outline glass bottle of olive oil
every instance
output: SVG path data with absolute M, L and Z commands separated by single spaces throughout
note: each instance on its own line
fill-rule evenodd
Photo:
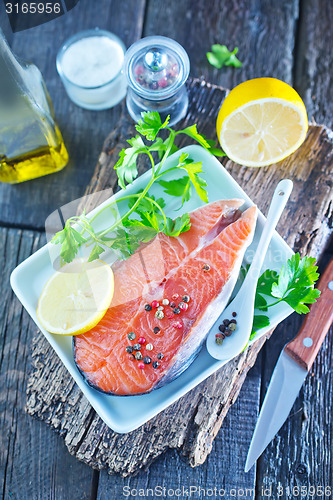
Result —
M 8 45 L 0 28 L 0 182 L 17 183 L 55 172 L 60 170 L 68 163 L 68 155 L 59 129 L 55 122 L 52 104 L 39 69 L 33 64 L 24 62 L 15 57 Z

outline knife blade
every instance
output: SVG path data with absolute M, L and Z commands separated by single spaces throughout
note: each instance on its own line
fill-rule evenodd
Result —
M 310 307 L 310 311 L 307 315 L 297 336 L 285 346 L 281 353 L 272 375 L 251 441 L 245 466 L 245 473 L 250 469 L 282 426 L 288 416 L 303 383 L 315 359 L 333 320 L 333 258 L 329 264 L 318 282 L 318 288 L 321 292 L 319 299 Z

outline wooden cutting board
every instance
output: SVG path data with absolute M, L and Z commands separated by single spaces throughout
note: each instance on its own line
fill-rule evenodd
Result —
M 124 476 L 135 474 L 142 467 L 146 466 L 168 448 L 181 449 L 193 467 L 204 462 L 211 450 L 214 439 L 230 406 L 236 399 L 248 372 L 266 339 L 260 339 L 250 348 L 210 377 L 185 396 L 137 430 L 124 435 L 117 434 L 107 427 L 96 414 L 42 334 L 38 331 L 33 341 L 32 367 L 27 389 L 26 412 L 48 423 L 62 435 L 70 453 L 96 469 L 106 468 L 110 473 L 119 473 Z M 325 127 L 312 124 L 305 142 L 297 152 L 279 164 L 257 169 L 242 167 L 225 158 L 222 163 L 265 215 L 275 187 L 281 178 L 291 178 L 295 184 L 292 195 L 278 226 L 279 233 L 295 251 L 319 257 L 323 251 L 332 231 L 333 205 L 333 133 Z M 188 84 L 190 104 L 186 118 L 177 127 L 182 128 L 196 122 L 199 131 L 209 138 L 216 138 L 215 123 L 220 105 L 226 94 L 226 90 L 199 80 L 190 80 Z M 126 146 L 126 140 L 136 134 L 134 124 L 123 105 L 122 117 L 117 126 L 106 139 L 93 176 L 85 194 L 91 194 L 108 188 L 117 189 L 117 177 L 113 168 L 117 160 L 120 150 Z M 85 204 L 87 211 L 97 205 L 105 196 L 97 194 L 92 201 Z M 139 174 L 146 170 L 146 166 L 140 163 Z M 187 144 L 186 139 L 178 145 Z

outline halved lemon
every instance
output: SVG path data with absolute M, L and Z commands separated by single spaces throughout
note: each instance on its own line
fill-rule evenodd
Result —
M 217 120 L 217 134 L 223 150 L 230 159 L 242 165 L 257 167 L 265 166 L 281 161 L 292 153 L 302 144 L 305 139 L 308 127 L 306 108 L 298 93 L 290 86 L 284 82 L 273 78 L 258 78 L 244 82 L 233 89 L 225 99 L 219 112 Z
M 77 335 L 85 332 L 96 326 L 106 312 L 112 300 L 114 289 L 114 281 L 112 269 L 104 262 L 97 260 L 90 263 L 83 259 L 77 259 L 71 263 L 67 264 L 53 275 L 47 282 L 40 296 L 37 309 L 37 317 L 44 328 L 51 333 L 67 335 Z

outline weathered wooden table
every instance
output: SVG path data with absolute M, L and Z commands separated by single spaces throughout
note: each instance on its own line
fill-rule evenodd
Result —
M 100 112 L 85 111 L 72 104 L 67 97 L 55 69 L 55 56 L 61 42 L 76 31 L 97 26 L 112 31 L 121 37 L 127 46 L 142 36 L 160 34 L 174 38 L 184 46 L 190 55 L 192 76 L 229 88 L 246 79 L 261 76 L 274 76 L 292 84 L 301 94 L 307 107 L 309 118 L 333 128 L 333 96 L 331 70 L 333 59 L 333 4 L 327 0 L 297 2 L 293 0 L 256 2 L 240 0 L 217 1 L 107 0 L 80 0 L 78 6 L 65 16 L 40 27 L 12 35 L 1 2 L 0 7 L 0 22 L 16 54 L 35 62 L 43 73 L 55 107 L 56 115 L 71 157 L 69 166 L 60 173 L 18 186 L 0 185 L 0 269 L 3 277 L 0 283 L 1 302 L 0 413 L 0 485 L 4 498 L 31 499 L 118 499 L 135 489 L 137 498 L 152 495 L 146 488 L 162 487 L 180 498 L 205 496 L 201 488 L 214 498 L 214 488 L 225 490 L 225 498 L 278 498 L 278 493 L 283 491 L 281 498 L 296 498 L 298 486 L 303 498 L 311 498 L 311 486 L 332 486 L 332 358 L 333 354 L 332 337 L 328 335 L 287 421 L 254 468 L 246 475 L 243 470 L 246 454 L 263 396 L 281 348 L 297 331 L 301 320 L 294 315 L 280 326 L 263 349 L 254 367 L 250 372 L 239 397 L 230 410 L 214 443 L 212 452 L 204 464 L 194 469 L 174 450 L 166 452 L 146 470 L 131 478 L 124 478 L 93 470 L 70 455 L 61 437 L 44 424 L 24 413 L 26 384 L 31 362 L 31 341 L 36 329 L 9 289 L 9 275 L 13 268 L 42 243 L 45 217 L 59 206 L 81 196 L 90 180 L 105 137 L 119 121 L 120 107 Z M 243 68 L 217 70 L 207 64 L 205 53 L 213 43 L 224 43 L 230 48 L 239 47 L 239 57 L 243 62 Z M 328 249 L 320 264 L 324 267 L 332 250 Z M 313 498 L 330 498 L 319 494 Z

